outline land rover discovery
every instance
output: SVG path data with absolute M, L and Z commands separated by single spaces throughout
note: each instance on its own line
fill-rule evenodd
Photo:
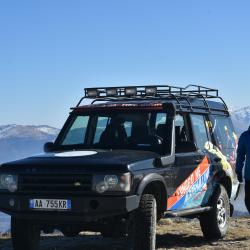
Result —
M 0 210 L 11 215 L 11 231 L 14 250 L 32 250 L 39 249 L 40 232 L 50 233 L 55 229 L 59 230 L 66 236 L 76 236 L 82 231 L 102 232 L 103 237 L 127 237 L 130 247 L 137 250 L 154 250 L 156 246 L 156 224 L 163 217 L 176 216 L 200 219 L 201 231 L 206 238 L 217 239 L 222 238 L 228 230 L 228 219 L 233 211 L 232 200 L 236 198 L 239 185 L 235 173 L 237 139 L 226 104 L 218 94 L 218 90 L 194 85 L 190 85 L 184 88 L 161 85 L 159 86 L 138 86 L 95 88 L 86 88 L 84 97 L 71 111 L 69 117 L 55 141 L 45 144 L 43 154 L 12 162 L 2 164 L 0 168 Z

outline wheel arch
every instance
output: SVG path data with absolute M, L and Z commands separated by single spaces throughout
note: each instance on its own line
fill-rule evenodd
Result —
M 223 185 L 227 192 L 229 199 L 231 198 L 232 190 L 232 182 L 230 177 L 226 175 L 224 175 L 221 179 L 220 177 L 219 184 Z
M 164 179 L 161 175 L 157 174 L 150 174 L 146 176 L 145 176 L 141 182 L 137 190 L 137 194 L 140 196 L 142 196 L 144 194 L 150 194 L 154 195 L 155 198 L 157 203 L 157 210 L 159 215 L 165 212 L 167 208 L 167 195 L 168 195 L 167 191 L 167 187 Z

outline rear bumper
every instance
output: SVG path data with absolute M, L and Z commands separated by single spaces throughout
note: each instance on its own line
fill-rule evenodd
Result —
M 35 197 L 30 195 L 20 195 L 0 194 L 0 210 L 12 216 L 22 219 L 29 219 L 35 221 L 50 223 L 74 223 L 95 221 L 97 220 L 125 214 L 134 210 L 139 206 L 139 196 L 134 195 L 130 196 L 120 197 L 109 197 L 111 196 L 103 197 L 79 197 L 59 196 L 53 197 L 49 196 L 41 196 L 35 195 Z M 67 199 L 71 200 L 72 205 L 71 210 L 67 211 L 47 211 L 33 210 L 29 208 L 29 200 L 34 198 L 49 199 Z

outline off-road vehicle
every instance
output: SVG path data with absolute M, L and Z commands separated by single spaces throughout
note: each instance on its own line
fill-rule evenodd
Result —
M 11 215 L 11 231 L 14 250 L 38 250 L 41 231 L 48 233 L 55 229 L 59 230 L 66 236 L 74 236 L 83 231 L 101 232 L 104 237 L 127 237 L 130 247 L 137 250 L 156 249 L 156 224 L 162 217 L 173 216 L 199 218 L 202 231 L 205 237 L 216 239 L 223 237 L 228 230 L 228 219 L 233 210 L 230 201 L 236 197 L 239 184 L 236 177 L 234 169 L 236 154 L 237 137 L 234 131 L 227 106 L 218 94 L 218 90 L 194 85 L 184 87 L 162 86 L 139 86 L 96 88 L 85 88 L 85 95 L 71 112 L 65 124 L 54 143 L 46 143 L 44 147 L 46 153 L 17 161 L 3 164 L 0 168 L 0 210 Z M 89 105 L 85 101 L 93 99 Z

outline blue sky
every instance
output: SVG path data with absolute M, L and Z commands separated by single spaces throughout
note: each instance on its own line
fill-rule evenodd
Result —
M 168 84 L 183 86 L 190 84 L 199 84 L 218 88 L 230 106 L 249 106 L 250 80 L 250 1 L 238 1 L 222 0 L 218 1 L 184 0 L 156 0 L 152 1 L 120 0 L 78 0 L 46 0 L 28 1 L 1 0 L 0 6 L 0 124 L 16 123 L 21 124 L 45 124 L 61 127 L 69 111 L 69 107 L 73 106 L 83 94 L 84 87 L 108 85 L 145 84 L 149 83 Z

